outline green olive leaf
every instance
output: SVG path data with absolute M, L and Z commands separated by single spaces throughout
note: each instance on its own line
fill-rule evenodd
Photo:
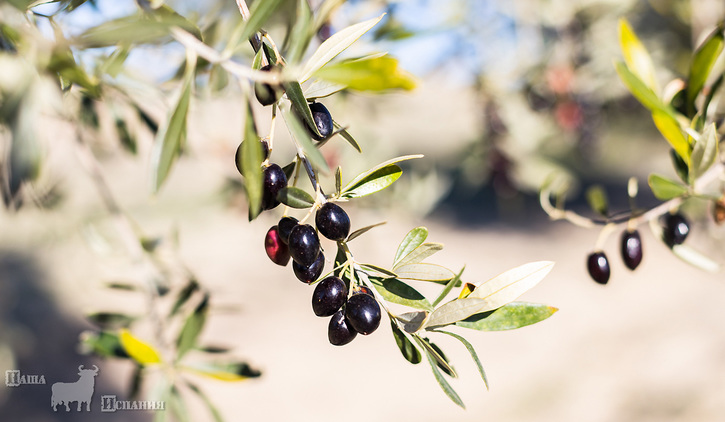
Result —
M 309 79 L 312 75 L 347 48 L 351 45 L 364 34 L 374 27 L 382 18 L 384 14 L 378 17 L 352 25 L 337 32 L 330 37 L 320 45 L 303 67 L 299 81 L 304 82 Z
M 414 77 L 398 67 L 398 61 L 394 58 L 386 55 L 380 56 L 375 56 L 351 59 L 328 65 L 315 72 L 314 76 L 327 81 L 344 86 L 350 89 L 361 91 L 371 91 L 376 92 L 396 89 L 411 90 L 415 88 L 416 84 Z
M 402 169 L 395 164 L 399 162 L 424 157 L 421 155 L 409 155 L 395 158 L 382 163 L 359 175 L 344 187 L 341 192 L 341 197 L 348 198 L 355 198 L 365 196 L 377 192 L 386 188 L 396 181 L 402 173 Z
M 426 239 L 428 235 L 428 230 L 424 227 L 417 227 L 408 232 L 400 244 L 398 248 L 394 259 L 393 268 L 396 268 L 398 263 L 406 256 L 421 245 Z
M 586 193 L 586 197 L 589 204 L 592 210 L 601 215 L 606 217 L 608 214 L 608 200 L 605 189 L 600 185 L 594 185 L 587 189 Z
M 688 111 L 688 115 L 693 116 L 695 113 L 694 104 L 698 94 L 701 92 L 712 69 L 717 59 L 723 51 L 724 44 L 723 27 L 719 25 L 697 49 L 694 54 L 690 66 L 687 88 L 687 100 L 686 107 Z
M 302 209 L 311 207 L 315 201 L 312 195 L 301 189 L 293 186 L 288 186 L 281 189 L 277 196 L 277 200 L 286 205 L 293 208 Z
M 648 179 L 648 182 L 651 189 L 656 198 L 665 201 L 684 195 L 688 192 L 688 188 L 677 182 L 668 178 L 655 174 L 651 174 Z
M 398 347 L 406 360 L 413 364 L 417 364 L 421 362 L 422 358 L 421 354 L 417 347 L 407 338 L 408 334 L 400 330 L 395 322 L 391 319 L 391 326 L 394 338 Z
M 620 46 L 628 68 L 654 92 L 659 90 L 656 78 L 655 69 L 649 54 L 629 24 L 625 19 L 619 19 L 619 32 Z
M 436 253 L 444 248 L 444 245 L 440 243 L 423 243 L 418 246 L 403 257 L 393 266 L 393 270 L 402 265 L 419 263 Z
M 690 173 L 695 180 L 708 170 L 715 162 L 719 154 L 718 148 L 719 138 L 716 126 L 714 122 L 706 127 L 700 138 L 695 142 L 691 156 Z
M 469 353 L 476 364 L 480 375 L 485 385 L 487 390 L 489 389 L 488 381 L 484 369 L 476 352 L 472 344 L 463 337 L 457 334 L 451 332 L 440 330 L 435 330 L 435 332 L 442 333 L 450 336 L 460 341 L 466 348 Z
M 557 308 L 541 304 L 522 302 L 512 302 L 497 309 L 490 311 L 473 315 L 463 320 L 455 322 L 455 325 L 466 328 L 481 331 L 500 331 L 516 329 L 537 323 L 548 318 L 558 311 Z
M 386 301 L 422 310 L 432 311 L 433 307 L 425 297 L 425 296 L 409 285 L 395 278 L 369 277 L 369 278 L 375 289 Z
M 199 335 L 205 324 L 209 306 L 209 294 L 207 293 L 199 304 L 195 308 L 193 312 L 188 316 L 181 330 L 177 339 L 177 360 L 184 356 L 187 352 L 196 346 L 196 342 Z

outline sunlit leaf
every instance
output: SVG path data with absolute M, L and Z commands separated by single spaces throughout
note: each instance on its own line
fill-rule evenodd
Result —
M 189 54 L 185 73 L 183 79 L 180 94 L 175 106 L 171 112 L 165 125 L 158 133 L 154 142 L 151 159 L 152 171 L 152 186 L 154 193 L 158 192 L 161 186 L 168 176 L 172 166 L 179 154 L 186 136 L 186 127 L 187 117 L 192 91 L 196 58 L 195 54 Z
M 308 208 L 314 205 L 315 201 L 312 195 L 301 189 L 293 186 L 288 186 L 281 189 L 276 198 L 282 203 L 293 208 Z
M 346 86 L 320 79 L 317 79 L 304 90 L 304 95 L 307 100 L 313 100 L 326 97 L 336 93 L 346 88 Z
M 180 359 L 188 351 L 195 347 L 199 335 L 205 324 L 208 311 L 208 303 L 209 297 L 207 293 L 200 303 L 187 318 L 179 334 L 177 341 L 177 359 Z
M 669 200 L 682 195 L 688 192 L 688 188 L 677 182 L 668 178 L 655 174 L 651 174 L 648 179 L 649 185 L 655 197 L 661 200 Z
M 620 19 L 619 24 L 619 32 L 620 46 L 626 63 L 630 70 L 652 90 L 656 93 L 658 90 L 655 69 L 649 54 L 629 24 L 625 19 Z
M 307 80 L 316 72 L 331 60 L 351 45 L 364 34 L 376 25 L 381 20 L 384 15 L 359 23 L 353 25 L 338 31 L 320 45 L 303 67 L 299 81 L 303 82 Z
M 430 316 L 426 322 L 426 327 L 434 327 L 452 324 L 465 319 L 473 315 L 493 310 L 513 301 L 540 282 L 553 268 L 554 262 L 540 261 L 526 264 L 507 271 L 490 280 L 486 281 L 474 289 L 466 298 L 453 300 L 437 308 Z
M 389 277 L 396 277 L 399 276 L 395 273 L 382 267 L 372 264 L 362 263 L 361 262 L 360 267 L 366 270 L 370 270 Z
M 398 67 L 398 62 L 394 57 L 386 56 L 367 57 L 356 59 L 345 60 L 337 63 L 329 64 L 315 72 L 314 76 L 335 83 L 346 86 L 350 89 L 361 91 L 383 91 L 395 89 L 411 90 L 415 88 L 416 84 L 413 76 Z
M 482 331 L 499 331 L 516 329 L 543 321 L 559 310 L 553 307 L 541 304 L 522 302 L 512 302 L 495 310 L 473 315 L 463 320 L 456 322 L 455 325 L 470 329 Z
M 436 330 L 435 332 L 446 334 L 455 338 L 461 342 L 465 346 L 472 358 L 476 364 L 480 375 L 487 389 L 489 388 L 487 377 L 484 370 L 479 358 L 472 344 L 463 337 L 457 334 L 451 332 L 440 330 Z
M 418 263 L 414 264 L 409 264 L 400 266 L 396 268 L 396 273 L 400 279 L 405 279 L 434 282 L 441 284 L 445 284 L 450 280 L 455 277 L 455 273 L 449 269 L 438 264 L 424 263 Z M 460 280 L 458 284 L 460 285 Z
M 605 189 L 600 185 L 595 185 L 586 190 L 586 197 L 589 204 L 593 211 L 603 216 L 607 216 L 608 212 L 608 201 Z
M 417 248 L 427 239 L 428 231 L 426 227 L 417 227 L 408 232 L 400 244 L 398 248 L 394 259 L 393 268 L 396 267 L 400 260 Z
M 120 342 L 128 355 L 137 362 L 142 365 L 156 364 L 161 362 L 161 358 L 158 352 L 151 346 L 135 337 L 127 329 L 122 329 L 119 336 Z
M 433 307 L 425 297 L 411 286 L 395 278 L 370 277 L 370 280 L 376 290 L 385 300 L 389 302 L 411 307 L 418 309 L 432 311 Z
M 714 122 L 706 126 L 699 140 L 694 145 L 691 156 L 690 173 L 695 180 L 708 170 L 715 162 L 719 154 L 719 138 L 717 128 Z
M 391 326 L 394 338 L 398 347 L 406 360 L 413 364 L 417 364 L 421 362 L 422 358 L 421 354 L 417 347 L 408 339 L 406 333 L 400 330 L 395 322 L 391 319 Z
M 423 243 L 414 249 L 406 255 L 399 260 L 393 268 L 393 270 L 400 266 L 408 264 L 420 263 L 421 262 L 444 248 L 444 245 L 440 243 Z
M 710 34 L 707 38 L 694 53 L 690 67 L 687 88 L 687 109 L 690 116 L 694 115 L 694 104 L 698 94 L 701 92 L 712 69 L 717 59 L 723 51 L 724 43 L 723 28 L 719 25 L 718 28 Z
M 669 114 L 655 109 L 652 113 L 653 121 L 660 132 L 670 144 L 673 148 L 683 159 L 686 163 L 690 163 L 690 148 L 689 143 L 676 119 Z
M 386 188 L 396 181 L 402 173 L 402 169 L 394 163 L 422 157 L 422 155 L 410 155 L 400 157 L 384 162 L 365 172 L 359 175 L 344 187 L 341 192 L 341 197 L 354 198 L 365 196 L 377 192 Z
M 650 88 L 638 77 L 630 70 L 624 62 L 615 62 L 615 68 L 618 74 L 631 93 L 638 99 L 641 104 L 651 111 L 658 110 L 665 112 L 673 116 L 674 111 L 661 100 L 654 91 Z

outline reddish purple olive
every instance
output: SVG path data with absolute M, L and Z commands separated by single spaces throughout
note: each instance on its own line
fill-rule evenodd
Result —
M 642 241 L 639 232 L 636 230 L 627 230 L 622 233 L 621 242 L 621 252 L 622 258 L 626 266 L 631 270 L 636 269 L 641 262 L 643 257 Z
M 347 288 L 344 282 L 339 277 L 331 276 L 320 281 L 316 286 L 312 296 L 312 307 L 316 316 L 331 316 L 341 308 L 345 304 L 347 297 Z
M 279 230 L 280 237 L 283 243 L 288 244 L 290 234 L 293 228 L 298 225 L 298 221 L 295 217 L 285 216 L 280 219 L 277 226 L 278 226 Z
M 325 202 L 316 213 L 315 223 L 317 228 L 322 235 L 331 240 L 340 241 L 346 239 L 350 231 L 350 220 L 346 212 L 339 205 L 329 202 Z
M 370 295 L 362 293 L 358 293 L 351 296 L 347 301 L 345 308 L 345 315 L 347 320 L 354 330 L 361 334 L 366 335 L 370 334 L 378 328 L 381 318 L 381 310 L 379 305 L 375 299 Z
M 308 127 L 310 133 L 313 138 L 317 140 L 323 140 L 331 136 L 334 131 L 333 121 L 331 115 L 325 106 L 320 103 L 311 103 L 309 106 L 315 124 L 321 136 L 318 136 L 312 129 Z
M 284 172 L 278 164 L 271 164 L 263 170 L 263 187 L 262 208 L 266 210 L 273 209 L 281 203 L 277 200 L 277 195 L 281 189 L 287 186 L 287 178 Z
M 588 271 L 593 280 L 600 284 L 607 284 L 610 277 L 610 268 L 608 260 L 604 252 L 599 251 L 590 254 L 588 257 L 587 262 Z
M 689 233 L 690 229 L 688 220 L 680 213 L 669 213 L 664 216 L 663 238 L 666 244 L 670 247 L 684 243 Z
M 310 266 L 304 266 L 293 260 L 292 268 L 295 275 L 299 280 L 305 283 L 309 284 L 313 282 L 319 278 L 322 274 L 324 266 L 324 255 L 320 251 L 316 258 Z
M 356 337 L 357 333 L 350 325 L 346 318 L 344 310 L 339 310 L 331 317 L 328 327 L 328 340 L 332 345 L 341 346 L 349 343 Z
M 265 250 L 269 258 L 276 264 L 282 266 L 286 266 L 290 258 L 289 248 L 280 239 L 278 228 L 277 226 L 273 226 L 268 231 L 265 237 Z
M 301 225 L 298 224 L 290 231 L 288 243 L 292 259 L 303 267 L 308 267 L 314 262 L 317 257 L 320 250 L 320 242 L 317 232 L 313 226 L 307 224 Z

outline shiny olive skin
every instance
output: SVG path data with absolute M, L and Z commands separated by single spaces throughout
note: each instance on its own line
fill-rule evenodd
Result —
M 263 185 L 262 208 L 264 210 L 269 210 L 274 208 L 281 203 L 277 200 L 277 195 L 281 189 L 287 186 L 287 178 L 284 172 L 278 164 L 271 164 L 263 170 Z
M 319 237 L 315 228 L 307 224 L 301 225 L 297 224 L 291 231 L 289 235 L 288 244 L 292 259 L 303 267 L 308 267 L 314 262 L 318 255 L 320 250 L 320 244 Z
M 663 238 L 666 244 L 671 247 L 684 243 L 690 231 L 689 222 L 681 213 L 669 213 L 664 216 Z
M 285 216 L 280 219 L 277 226 L 279 228 L 279 232 L 280 238 L 283 243 L 288 244 L 290 234 L 293 228 L 298 225 L 298 221 L 295 217 Z
M 265 242 L 264 240 L 266 254 L 274 263 L 281 266 L 285 266 L 288 264 L 290 257 L 289 249 L 280 239 L 278 228 L 277 226 L 273 226 L 268 231 L 265 237 Z
M 351 296 L 348 300 L 345 306 L 345 315 L 347 320 L 355 331 L 361 334 L 366 335 L 370 334 L 378 328 L 381 317 L 381 310 L 379 305 L 375 299 L 370 295 L 362 293 L 358 293 Z
M 630 270 L 636 269 L 642 261 L 643 255 L 642 243 L 640 235 L 637 230 L 627 230 L 622 233 L 621 242 L 621 253 L 623 261 Z
M 600 284 L 607 284 L 610 277 L 610 266 L 607 258 L 604 252 L 600 251 L 592 253 L 588 256 L 587 263 L 588 271 L 593 280 Z
M 313 119 L 321 136 L 318 136 L 312 129 L 308 127 L 311 136 L 316 140 L 323 140 L 329 137 L 333 134 L 334 130 L 333 120 L 330 113 L 324 105 L 320 103 L 309 104 Z
M 308 266 L 304 266 L 293 260 L 292 268 L 295 275 L 299 280 L 305 283 L 309 284 L 313 282 L 319 278 L 322 274 L 324 267 L 324 256 L 322 252 L 319 252 L 314 262 Z
M 339 241 L 346 239 L 350 231 L 350 220 L 346 212 L 338 205 L 328 201 L 319 208 L 316 214 L 315 223 L 317 228 L 322 235 L 330 240 Z
M 312 298 L 312 304 L 313 312 L 318 316 L 331 316 L 341 308 L 345 304 L 347 297 L 347 288 L 343 280 L 335 276 L 331 276 L 321 280 L 316 286 Z
M 351 327 L 345 316 L 345 312 L 343 310 L 339 310 L 331 317 L 328 327 L 328 339 L 331 344 L 337 346 L 341 346 L 349 343 L 357 336 L 357 332 Z

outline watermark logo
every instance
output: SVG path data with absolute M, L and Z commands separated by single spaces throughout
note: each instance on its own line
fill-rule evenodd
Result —
M 120 400 L 119 401 L 115 395 L 105 395 L 101 397 L 101 412 L 115 412 L 118 410 L 165 410 L 165 401 L 160 401 Z
M 30 375 L 22 374 L 20 370 L 6 370 L 5 375 L 5 383 L 7 387 L 17 387 L 21 385 L 31 385 L 46 384 L 45 377 L 42 375 Z
M 83 369 L 83 365 L 80 365 L 78 374 L 80 377 L 76 382 L 70 383 L 57 382 L 52 385 L 51 389 L 52 391 L 51 404 L 53 411 L 57 411 L 57 404 L 65 405 L 66 411 L 70 411 L 69 403 L 76 401 L 78 402 L 77 411 L 81 412 L 82 404 L 86 403 L 86 411 L 90 411 L 90 406 L 92 397 L 94 390 L 95 378 L 98 374 L 99 368 L 95 365 L 93 365 L 95 369 Z

